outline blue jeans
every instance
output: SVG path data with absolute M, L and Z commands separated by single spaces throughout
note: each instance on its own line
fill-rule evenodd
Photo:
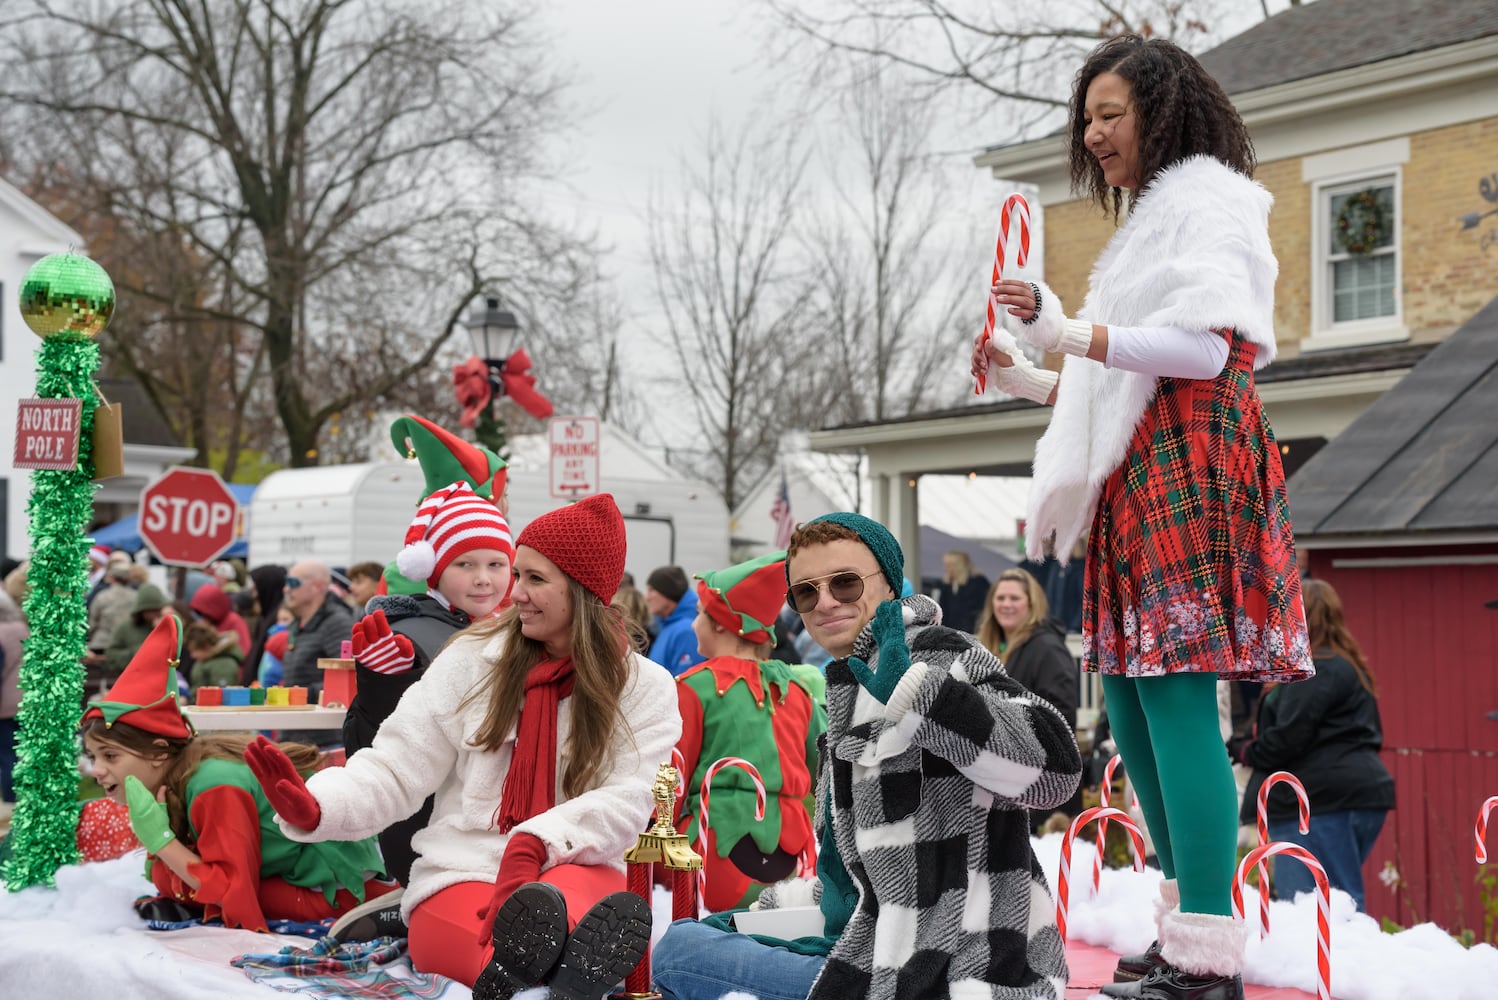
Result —
M 1366 910 L 1362 866 L 1372 849 L 1385 821 L 1387 810 L 1344 810 L 1312 815 L 1309 835 L 1300 834 L 1297 820 L 1268 822 L 1270 840 L 1292 842 L 1307 848 L 1323 866 L 1332 887 L 1341 889 L 1353 897 L 1360 911 Z M 1275 857 L 1273 888 L 1276 898 L 1293 899 L 1298 892 L 1315 892 L 1315 879 L 1310 869 L 1296 859 Z
M 15 802 L 13 779 L 13 771 L 17 762 L 16 743 L 18 736 L 18 724 L 15 718 L 0 719 L 0 802 Z
M 823 957 L 803 955 L 761 943 L 748 935 L 720 931 L 688 918 L 673 922 L 650 956 L 655 986 L 665 1000 L 715 1000 L 732 991 L 748 992 L 761 1000 L 805 1000 L 825 961 Z

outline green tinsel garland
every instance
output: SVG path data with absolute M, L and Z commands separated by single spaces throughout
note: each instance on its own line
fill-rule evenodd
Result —
M 93 379 L 99 364 L 99 347 L 93 340 L 53 336 L 42 341 L 35 394 L 41 398 L 77 398 L 82 400 L 78 467 L 71 471 L 34 470 L 27 511 L 30 521 L 29 594 L 23 605 L 31 636 L 25 644 L 20 679 L 23 698 L 18 715 L 18 761 L 14 775 L 18 803 L 12 821 L 12 852 L 2 872 L 7 888 L 14 892 L 33 885 L 53 885 L 58 867 L 77 862 L 76 830 L 79 812 L 77 734 L 85 676 L 82 663 L 87 640 L 88 541 L 83 534 L 92 517 L 94 495 L 92 445 L 95 399 Z

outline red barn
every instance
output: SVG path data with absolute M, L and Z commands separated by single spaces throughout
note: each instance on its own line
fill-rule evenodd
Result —
M 1373 667 L 1384 728 L 1384 758 L 1397 783 L 1397 804 L 1365 869 L 1368 911 L 1405 925 L 1431 919 L 1452 933 L 1469 927 L 1481 935 L 1484 924 L 1472 830 L 1480 804 L 1498 791 L 1498 611 L 1486 606 L 1498 597 L 1498 299 L 1493 300 L 1425 358 L 1295 474 L 1289 486 L 1297 540 L 1306 552 L 1310 575 L 1330 581 L 1342 597 L 1349 626 Z M 1399 874 L 1400 884 L 1386 888 L 1378 877 L 1390 861 Z M 1497 829 L 1489 845 L 1498 857 Z

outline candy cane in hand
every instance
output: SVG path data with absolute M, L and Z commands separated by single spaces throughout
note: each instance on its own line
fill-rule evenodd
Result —
M 1143 871 L 1145 850 L 1142 833 L 1126 813 L 1115 808 L 1099 806 L 1085 810 L 1072 821 L 1062 841 L 1060 867 L 1058 882 L 1056 919 L 1063 947 L 1065 945 L 1067 933 L 1067 921 L 1072 843 L 1079 831 L 1095 818 L 1105 817 L 1120 824 L 1131 835 L 1136 847 L 1134 870 Z
M 1267 828 L 1267 806 L 1268 794 L 1274 785 L 1282 783 L 1287 784 L 1297 796 L 1299 808 L 1299 829 L 1301 834 L 1308 834 L 1310 817 L 1308 797 L 1303 786 L 1296 776 L 1287 771 L 1276 771 L 1267 777 L 1259 789 L 1257 800 L 1257 828 L 1259 847 L 1270 843 Z M 1259 864 L 1259 883 L 1261 930 L 1261 938 L 1270 932 L 1270 879 L 1267 865 Z
M 1097 824 L 1097 853 L 1094 860 L 1093 871 L 1093 884 L 1095 894 L 1100 888 L 1101 862 L 1106 849 L 1107 818 L 1099 817 Z M 1100 789 L 1100 806 L 1109 807 L 1114 773 L 1121 760 L 1121 755 L 1115 754 L 1106 765 Z
M 1488 814 L 1498 803 L 1498 796 L 1492 796 L 1485 801 L 1478 815 L 1475 829 L 1476 847 L 1475 859 L 1478 864 L 1487 864 L 1488 857 L 1485 844 Z
M 1259 847 L 1248 853 L 1239 864 L 1233 881 L 1232 898 L 1234 917 L 1243 920 L 1243 891 L 1248 871 L 1272 855 L 1282 854 L 1297 858 L 1310 868 L 1317 884 L 1317 931 L 1318 1000 L 1330 1000 L 1329 882 L 1324 868 L 1308 850 L 1296 844 L 1285 842 L 1273 842 Z
M 1001 224 L 996 246 L 995 258 L 989 290 L 986 321 L 981 340 L 981 345 L 986 345 L 991 338 L 997 317 L 997 310 L 1003 308 L 996 300 L 991 287 L 1001 279 L 1005 266 L 1010 226 L 1012 216 L 1017 217 L 1019 230 L 1019 247 L 1015 259 L 1016 267 L 1024 267 L 1027 262 L 1030 246 L 1030 211 L 1027 201 L 1017 193 L 1009 196 L 1003 204 L 1001 211 Z M 975 393 L 981 395 L 986 389 L 986 374 L 979 372 Z
M 765 818 L 766 792 L 760 775 L 755 765 L 740 757 L 725 757 L 717 760 L 706 771 L 700 789 L 700 810 L 697 841 L 697 851 L 704 859 L 704 866 L 699 872 L 699 896 L 705 900 L 706 890 L 706 866 L 708 847 L 709 808 L 710 786 L 718 771 L 726 767 L 737 767 L 749 774 L 755 786 L 757 797 L 755 820 L 761 821 Z

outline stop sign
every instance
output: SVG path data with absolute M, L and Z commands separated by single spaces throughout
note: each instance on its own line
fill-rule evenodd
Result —
M 238 502 L 216 472 L 200 468 L 173 467 L 146 487 L 141 493 L 139 527 L 140 536 L 161 562 L 170 565 L 193 567 L 205 566 L 230 547 L 234 540 L 238 518 Z

